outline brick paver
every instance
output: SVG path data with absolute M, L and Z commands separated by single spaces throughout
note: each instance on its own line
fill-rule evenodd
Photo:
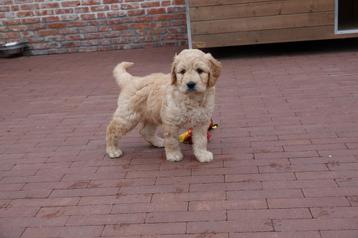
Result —
M 105 155 L 105 128 L 115 108 L 118 89 L 111 75 L 114 65 L 121 60 L 133 61 L 137 64 L 130 72 L 141 75 L 158 71 L 168 72 L 175 48 L 154 49 L 0 59 L 0 238 L 84 237 L 163 238 L 358 238 L 358 48 L 343 50 L 328 49 L 297 51 L 279 54 L 260 52 L 227 55 L 220 58 L 224 66 L 222 77 L 218 84 L 217 105 L 214 120 L 221 125 L 214 133 L 209 146 L 217 158 L 209 164 L 200 164 L 194 158 L 188 145 L 182 145 L 186 159 L 178 163 L 164 161 L 163 150 L 150 147 L 133 131 L 121 143 L 125 154 L 122 159 L 110 160 Z

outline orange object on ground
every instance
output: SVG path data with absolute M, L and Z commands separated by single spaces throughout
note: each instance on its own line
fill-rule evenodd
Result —
M 179 136 L 179 141 L 186 144 L 192 144 L 192 128 L 191 128 L 187 130 L 180 135 Z M 207 135 L 208 141 L 210 140 L 212 136 L 209 132 L 210 130 L 218 128 L 218 124 L 214 124 L 212 119 L 211 122 L 208 128 L 208 133 Z

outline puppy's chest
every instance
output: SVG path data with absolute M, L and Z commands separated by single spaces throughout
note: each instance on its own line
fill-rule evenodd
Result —
M 187 128 L 192 127 L 196 125 L 201 124 L 206 122 L 211 118 L 211 114 L 210 110 L 206 107 L 192 107 L 194 108 L 188 107 L 179 107 L 179 112 L 177 116 L 177 122 L 179 126 Z

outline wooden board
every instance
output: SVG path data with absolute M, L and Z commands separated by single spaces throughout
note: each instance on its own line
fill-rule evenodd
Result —
M 260 2 L 264 2 L 268 0 L 190 0 L 190 7 L 205 6 L 216 6 L 232 4 L 247 3 Z
M 200 21 L 215 20 L 235 18 L 256 17 L 262 16 L 285 15 L 300 13 L 318 12 L 325 11 L 333 11 L 334 5 L 331 0 L 328 5 L 326 0 L 278 0 L 280 1 L 257 2 L 251 3 L 226 5 L 212 6 L 192 7 L 190 11 L 191 21 L 195 22 Z
M 335 4 L 334 0 L 189 0 L 191 32 L 193 47 L 197 48 L 239 45 L 285 42 L 311 40 L 358 37 L 358 33 L 352 34 L 335 34 L 334 29 L 334 24 Z
M 196 22 L 192 22 L 192 31 L 193 35 L 204 34 L 211 34 L 224 33 L 244 31 L 252 31 L 270 29 L 282 29 L 289 28 L 306 27 L 313 26 L 332 25 L 334 20 L 333 12 L 321 12 L 319 13 L 309 13 L 286 15 L 279 15 L 263 17 L 241 18 L 222 20 L 216 20 Z

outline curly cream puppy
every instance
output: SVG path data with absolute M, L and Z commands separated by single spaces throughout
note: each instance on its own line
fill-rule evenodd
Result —
M 122 91 L 118 98 L 118 105 L 111 121 L 107 128 L 106 140 L 107 144 L 106 149 L 108 155 L 112 158 L 120 157 L 122 153 L 118 146 L 118 140 L 129 131 L 133 129 L 137 124 L 142 123 L 142 128 L 140 133 L 146 141 L 157 147 L 165 147 L 166 159 L 170 161 L 178 161 L 182 160 L 183 156 L 181 152 L 178 140 L 179 129 L 184 128 L 193 128 L 192 138 L 194 155 L 201 162 L 210 162 L 213 158 L 213 154 L 207 150 L 207 131 L 214 108 L 215 98 L 215 84 L 221 72 L 221 63 L 208 54 L 196 49 L 184 50 L 179 54 L 175 56 L 172 66 L 171 74 L 165 74 L 157 73 L 142 77 L 134 77 L 125 70 L 134 64 L 126 61 L 117 65 L 113 72 L 115 78 Z M 159 137 L 156 132 L 158 126 L 162 126 L 164 139 Z

